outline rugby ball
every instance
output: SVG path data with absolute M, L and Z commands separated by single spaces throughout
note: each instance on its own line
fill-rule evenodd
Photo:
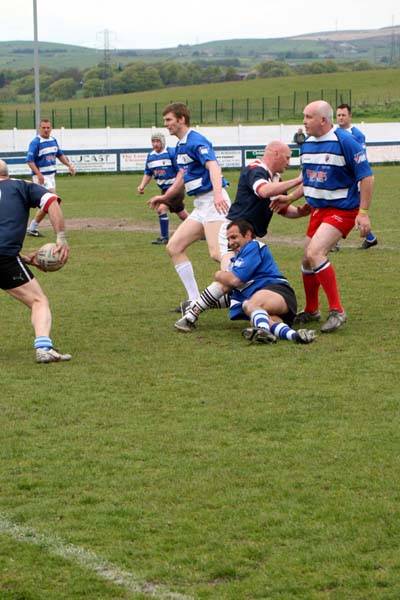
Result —
M 35 257 L 37 262 L 44 271 L 56 271 L 62 268 L 63 264 L 60 260 L 59 253 L 52 254 L 56 244 L 54 243 L 47 243 L 40 248 L 37 252 Z

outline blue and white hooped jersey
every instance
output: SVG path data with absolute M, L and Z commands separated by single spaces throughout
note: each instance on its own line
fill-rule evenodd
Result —
M 154 150 L 149 153 L 147 157 L 144 173 L 149 176 L 153 177 L 155 181 L 161 190 L 166 190 L 174 183 L 178 170 L 175 161 L 175 148 L 166 147 L 162 152 L 158 153 Z
M 366 148 L 366 138 L 362 131 L 353 125 L 348 131 L 359 143 L 365 150 Z
M 359 206 L 360 198 L 358 186 L 358 182 L 372 174 L 366 155 L 365 149 L 355 139 L 352 134 L 339 128 L 332 128 L 328 133 L 318 138 L 311 136 L 307 138 L 301 148 L 301 159 L 304 195 L 308 204 L 316 208 L 322 208 L 333 207 L 345 210 L 355 209 Z
M 34 162 L 42 175 L 50 175 L 56 173 L 56 159 L 64 154 L 55 138 L 51 136 L 47 139 L 38 135 L 33 139 L 29 145 L 26 162 Z
M 176 161 L 178 169 L 182 169 L 184 174 L 184 181 L 186 193 L 191 196 L 205 193 L 213 190 L 208 169 L 204 165 L 209 161 L 217 161 L 211 142 L 202 135 L 194 130 L 190 129 L 182 139 L 178 141 L 176 148 Z M 222 185 L 224 188 L 227 184 L 226 180 L 222 177 Z
M 243 286 L 239 289 L 233 289 L 231 296 L 232 300 L 242 302 L 250 297 L 257 291 L 264 288 L 268 285 L 275 284 L 284 284 L 289 285 L 287 280 L 280 271 L 267 245 L 257 240 L 253 240 L 245 244 L 235 256 L 231 258 L 230 271 L 243 282 Z

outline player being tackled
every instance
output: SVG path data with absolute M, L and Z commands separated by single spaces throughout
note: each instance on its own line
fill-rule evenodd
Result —
M 186 333 L 193 331 L 200 314 L 206 310 L 220 306 L 229 306 L 229 315 L 231 320 L 243 319 L 250 320 L 251 326 L 242 331 L 243 337 L 252 343 L 275 343 L 279 338 L 302 344 L 309 344 L 317 338 L 314 330 L 303 329 L 295 331 L 292 326 L 297 310 L 297 303 L 294 291 L 280 271 L 267 245 L 255 239 L 253 227 L 245 220 L 237 220 L 230 223 L 227 228 L 227 236 L 230 249 L 236 254 L 232 257 L 229 270 L 216 272 L 215 281 L 204 290 L 197 300 L 193 301 L 183 317 L 175 323 L 175 328 Z

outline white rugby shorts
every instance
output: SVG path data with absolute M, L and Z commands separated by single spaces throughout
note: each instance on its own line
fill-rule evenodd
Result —
M 35 175 L 32 176 L 32 181 L 37 184 L 42 185 L 48 190 L 51 192 L 55 192 L 56 188 L 55 178 L 55 174 L 51 174 L 49 175 L 44 175 L 44 182 L 43 184 L 39 184 L 38 177 Z
M 219 221 L 226 221 L 226 216 L 217 211 L 214 205 L 214 195 L 212 191 L 198 195 L 194 197 L 194 209 L 190 214 L 188 218 L 197 221 L 203 225 L 208 222 Z M 223 188 L 222 193 L 229 207 L 230 207 L 231 203 L 229 196 L 225 188 Z

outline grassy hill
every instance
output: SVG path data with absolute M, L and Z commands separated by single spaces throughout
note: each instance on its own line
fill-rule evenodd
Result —
M 52 102 L 43 104 L 44 109 L 73 107 L 78 108 L 89 106 L 108 106 L 135 103 L 157 102 L 161 104 L 173 101 L 226 99 L 239 99 L 282 96 L 292 94 L 294 90 L 299 92 L 308 90 L 331 89 L 351 89 L 354 100 L 361 103 L 376 102 L 400 98 L 400 69 L 378 69 L 370 71 L 328 73 L 313 75 L 301 75 L 277 78 L 272 78 L 179 87 L 170 87 L 156 90 L 94 98 Z M 17 105 L 13 104 L 13 109 L 21 109 L 34 108 L 25 104 Z
M 290 59 L 332 58 L 336 60 L 356 60 L 363 59 L 378 62 L 385 58 L 393 61 L 399 58 L 399 46 L 397 42 L 400 31 L 400 27 L 364 31 L 340 31 L 315 33 L 286 38 L 242 39 L 220 40 L 192 45 L 179 45 L 173 48 L 159 49 L 133 49 L 112 51 L 112 62 L 124 64 L 137 60 L 153 61 L 160 60 L 192 61 L 233 57 L 238 58 L 245 67 L 265 58 L 278 58 L 287 53 L 291 53 Z M 39 42 L 41 65 L 61 69 L 72 67 L 86 68 L 99 63 L 102 59 L 102 50 L 78 46 L 48 42 Z M 8 41 L 0 43 L 0 67 L 15 70 L 32 67 L 33 41 Z M 313 54 L 307 58 L 306 53 Z
M 341 72 L 329 74 L 295 76 L 180 87 L 172 87 L 144 92 L 56 102 L 42 104 L 42 115 L 50 115 L 56 127 L 102 127 L 106 124 L 114 127 L 129 126 L 134 127 L 160 125 L 162 106 L 171 101 L 181 101 L 189 103 L 195 121 L 204 124 L 217 124 L 275 122 L 297 122 L 310 92 L 310 100 L 323 97 L 333 104 L 341 99 L 341 93 L 346 94 L 344 101 L 350 100 L 356 110 L 357 117 L 367 121 L 400 119 L 400 69 L 378 69 L 373 71 Z M 1 128 L 33 128 L 33 105 L 20 104 L 0 105 L 3 115 Z M 268 108 L 265 113 L 261 111 L 262 98 Z M 296 110 L 292 111 L 294 91 L 296 94 Z M 351 89 L 351 98 L 347 96 Z M 199 117 L 200 109 L 203 117 Z M 278 104 L 282 110 L 277 109 Z

